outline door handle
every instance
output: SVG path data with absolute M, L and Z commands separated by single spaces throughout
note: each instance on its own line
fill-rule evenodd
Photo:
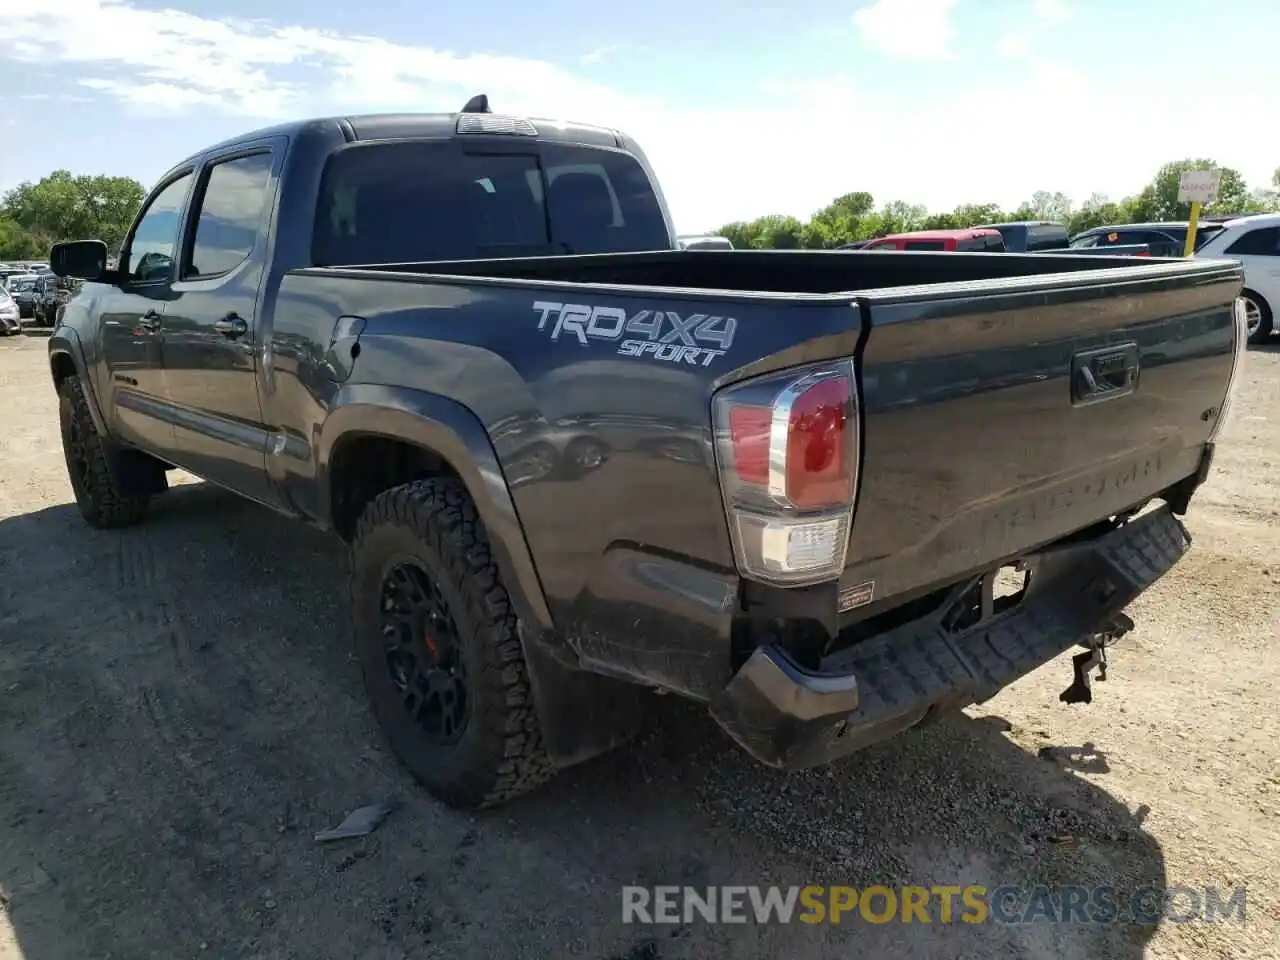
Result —
M 217 332 L 230 339 L 238 338 L 247 332 L 248 326 L 244 319 L 232 313 L 214 322 L 213 326 Z
M 150 332 L 154 332 L 160 330 L 162 317 L 160 313 L 154 310 L 149 310 L 139 318 L 138 323 L 140 327 Z

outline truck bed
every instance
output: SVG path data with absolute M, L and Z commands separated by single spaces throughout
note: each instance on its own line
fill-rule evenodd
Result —
M 1233 304 L 1242 280 L 1234 263 L 1020 254 L 693 251 L 301 270 L 286 277 L 279 315 L 290 298 L 368 319 L 361 345 L 370 367 L 395 373 L 396 364 L 434 368 L 486 424 L 510 480 L 521 450 L 571 429 L 618 451 L 598 468 L 555 487 L 513 480 L 515 501 L 550 602 L 583 632 L 606 636 L 603 625 L 592 626 L 594 597 L 624 592 L 606 581 L 632 575 L 634 551 L 684 557 L 731 572 L 733 564 L 710 442 L 709 407 L 716 389 L 743 378 L 817 360 L 856 356 L 860 386 L 861 454 L 857 503 L 843 577 L 830 590 L 858 593 L 857 604 L 842 604 L 842 628 L 1025 554 L 1173 490 L 1197 472 L 1233 367 Z M 737 338 L 714 363 L 667 363 L 614 353 L 614 343 L 570 336 L 551 343 L 551 327 L 539 331 L 537 305 L 549 302 L 736 317 Z M 1080 395 L 1080 371 L 1099 358 L 1133 365 L 1131 387 L 1105 398 Z M 667 650 L 661 667 L 637 664 L 636 673 L 669 672 L 672 686 L 696 695 L 716 685 L 694 659 L 680 667 Z M 677 464 L 660 452 L 679 442 L 690 452 Z
M 713 251 L 709 250 L 503 259 L 371 265 L 361 270 L 448 276 L 723 291 L 757 294 L 829 294 L 868 290 L 1021 279 L 1080 272 L 1183 264 L 1182 260 L 1117 256 L 1100 265 L 1096 257 L 1072 252 L 991 255 L 980 253 L 869 250 L 853 251 Z

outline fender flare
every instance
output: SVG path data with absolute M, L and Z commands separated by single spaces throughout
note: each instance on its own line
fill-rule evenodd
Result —
M 72 361 L 87 398 L 91 417 L 100 436 L 106 438 L 110 436 L 96 394 L 92 380 L 89 376 L 82 345 L 75 329 L 61 324 L 53 330 L 48 340 L 47 351 L 52 375 L 52 364 L 58 356 L 66 356 Z
M 331 470 L 334 453 L 345 439 L 355 436 L 378 436 L 410 443 L 435 452 L 455 469 L 473 499 L 518 615 L 534 633 L 551 632 L 552 618 L 524 531 L 496 454 L 484 425 L 469 408 L 445 396 L 412 389 L 369 384 L 343 385 L 320 428 L 314 451 L 322 520 L 333 527 L 332 481 Z
M 520 636 L 544 743 L 553 763 L 562 768 L 579 763 L 632 739 L 642 727 L 642 687 L 582 670 L 557 638 L 547 601 L 515 505 L 486 428 L 469 408 L 444 396 L 406 388 L 359 384 L 342 386 L 319 432 L 314 449 L 322 520 L 333 527 L 331 472 L 332 456 L 346 436 L 373 435 L 415 444 L 435 452 L 453 467 L 468 490 L 487 529 L 495 558 L 520 622 Z

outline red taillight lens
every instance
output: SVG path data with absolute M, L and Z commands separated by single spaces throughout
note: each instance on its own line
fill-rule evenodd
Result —
M 830 378 L 808 387 L 792 401 L 787 428 L 785 482 L 785 497 L 798 508 L 811 508 L 848 503 L 851 497 L 851 470 L 846 432 L 851 403 L 851 382 L 843 378 Z
M 738 476 L 743 482 L 762 485 L 767 484 L 769 479 L 769 450 L 772 416 L 772 408 L 747 405 L 730 407 L 729 420 L 734 465 Z
M 721 390 L 713 400 L 713 420 L 720 477 L 739 570 L 746 576 L 781 585 L 799 585 L 837 578 L 842 569 L 852 517 L 858 461 L 858 401 L 853 363 L 847 360 L 815 365 L 749 380 Z

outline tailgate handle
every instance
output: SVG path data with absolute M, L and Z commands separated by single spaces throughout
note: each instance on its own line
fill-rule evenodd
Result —
M 1140 369 L 1140 356 L 1137 344 L 1133 342 L 1077 353 L 1072 360 L 1072 405 L 1085 405 L 1119 398 L 1133 393 L 1137 385 Z

